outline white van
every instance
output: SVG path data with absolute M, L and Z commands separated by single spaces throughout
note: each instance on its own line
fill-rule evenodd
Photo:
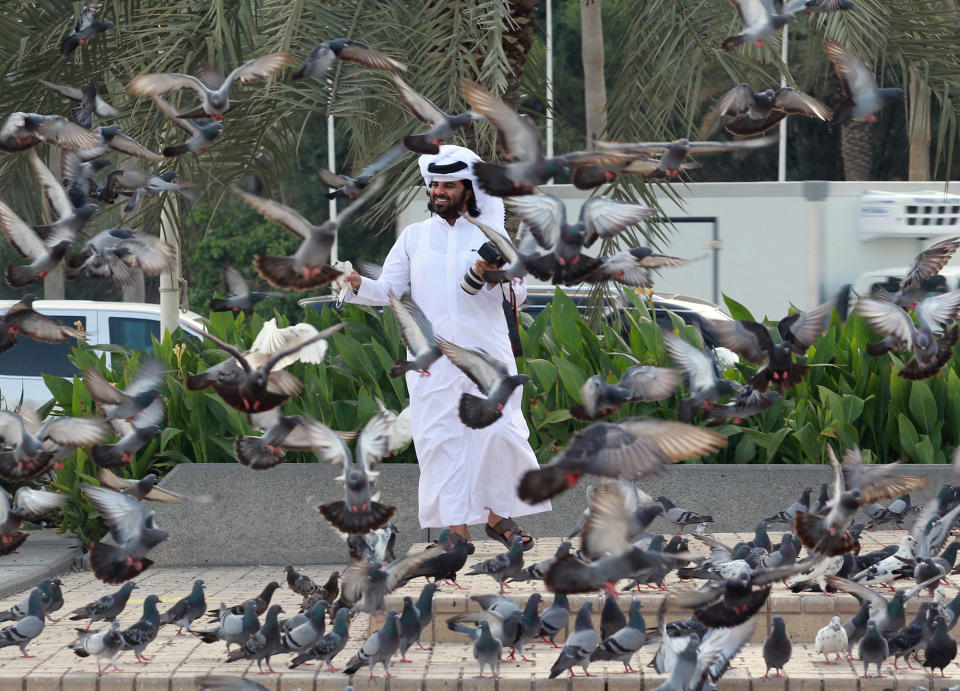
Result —
M 32 307 L 38 312 L 85 331 L 88 344 L 114 344 L 137 350 L 151 350 L 153 337 L 160 338 L 160 306 L 156 304 L 70 300 L 37 300 Z M 16 346 L 0 355 L 0 408 L 11 409 L 17 405 L 22 395 L 25 403 L 36 408 L 50 400 L 52 396 L 44 383 L 42 375 L 47 374 L 70 378 L 78 371 L 68 357 L 76 343 L 74 339 L 58 344 L 41 343 L 21 335 Z M 202 316 L 193 312 L 180 312 L 180 325 L 187 332 L 197 336 L 205 329 Z M 4 314 L 17 300 L 2 300 L 0 304 L 0 315 Z

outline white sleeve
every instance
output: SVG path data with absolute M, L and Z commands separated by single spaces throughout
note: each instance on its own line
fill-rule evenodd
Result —
M 391 294 L 401 296 L 410 284 L 410 260 L 407 248 L 408 233 L 404 231 L 389 252 L 384 262 L 380 278 L 375 280 L 366 277 L 362 277 L 359 289 L 355 292 L 351 290 L 345 298 L 345 302 L 356 304 L 375 305 L 387 305 Z

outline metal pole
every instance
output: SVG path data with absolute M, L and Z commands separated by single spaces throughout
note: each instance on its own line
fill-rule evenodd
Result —
M 179 235 L 174 216 L 175 211 L 173 205 L 178 203 L 174 195 L 165 195 L 161 213 L 161 222 L 160 235 L 161 239 L 171 245 L 175 251 L 175 258 L 174 263 L 170 270 L 160 274 L 160 283 L 159 287 L 161 315 L 161 335 L 175 331 L 179 325 L 180 285 L 181 267 Z
M 546 0 L 546 34 L 545 38 L 546 48 L 546 100 L 547 104 L 546 115 L 546 156 L 551 159 L 554 155 L 554 120 L 553 116 L 554 100 L 553 69 L 553 40 L 552 17 L 552 0 Z
M 332 173 L 336 173 L 335 133 L 334 116 L 329 113 L 327 121 L 327 139 L 328 155 L 327 160 L 328 170 Z M 338 261 L 338 243 L 335 236 L 331 251 L 329 262 L 332 264 Z M 336 217 L 337 211 L 337 205 L 336 198 L 329 199 L 329 217 L 331 221 Z
M 787 134 L 787 118 L 783 118 L 780 123 L 779 132 L 778 181 L 782 182 L 786 181 L 786 156 Z M 788 57 L 788 24 L 783 27 L 781 59 L 786 67 Z M 781 74 L 780 87 L 786 86 L 785 74 Z

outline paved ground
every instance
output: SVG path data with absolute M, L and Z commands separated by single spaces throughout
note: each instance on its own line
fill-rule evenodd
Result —
M 36 658 L 20 658 L 16 647 L 0 650 L 0 689 L 164 689 L 196 689 L 196 679 L 210 673 L 246 676 L 275 690 L 343 689 L 349 680 L 344 674 L 310 668 L 288 669 L 289 655 L 274 657 L 273 664 L 279 675 L 258 675 L 255 663 L 226 663 L 223 644 L 205 645 L 193 636 L 176 636 L 174 628 L 166 627 L 144 653 L 154 660 L 148 665 L 137 665 L 131 652 L 124 652 L 117 661 L 122 670 L 97 677 L 95 660 L 77 658 L 66 646 L 74 637 L 74 623 L 63 618 L 66 612 L 113 590 L 83 571 L 62 577 L 66 606 L 27 651 Z M 755 643 L 747 647 L 723 680 L 722 689 L 907 689 L 928 683 L 923 671 L 893 673 L 891 664 L 884 667 L 885 679 L 858 680 L 862 669 L 847 663 L 828 667 L 812 653 L 812 638 L 834 613 L 847 619 L 857 607 L 851 596 L 794 595 L 778 587 L 768 608 L 759 615 Z M 477 668 L 465 639 L 445 628 L 445 616 L 470 607 L 469 594 L 494 592 L 494 582 L 487 577 L 460 577 L 467 589 L 462 591 L 443 586 L 436 596 L 437 625 L 423 640 L 436 639 L 432 650 L 410 652 L 411 664 L 392 664 L 393 679 L 369 682 L 366 668 L 354 677 L 354 687 L 425 688 L 493 688 L 495 682 L 474 680 Z M 185 595 L 196 577 L 205 580 L 207 603 L 213 608 L 221 601 L 232 604 L 257 594 L 270 579 L 283 583 L 283 569 L 273 566 L 192 569 L 152 568 L 142 577 L 126 612 L 119 619 L 123 628 L 138 620 L 145 595 L 155 592 L 165 607 Z M 562 679 L 546 681 L 558 651 L 539 643 L 527 650 L 532 663 L 502 663 L 497 689 L 534 688 L 610 688 L 653 689 L 665 678 L 644 667 L 642 674 L 624 674 L 621 663 L 593 663 L 589 669 L 594 678 Z M 764 666 L 759 644 L 774 613 L 784 615 L 795 649 L 783 680 L 763 680 Z M 351 626 L 351 642 L 334 663 L 341 667 L 381 621 L 360 615 Z M 297 612 L 300 598 L 283 586 L 274 597 L 288 615 Z M 643 601 L 648 625 L 654 626 L 661 593 L 637 595 Z M 553 552 L 559 540 L 542 539 L 528 558 L 536 561 Z M 899 540 L 903 533 L 865 536 L 864 550 L 875 548 L 876 538 L 885 541 Z M 421 580 L 398 591 L 392 601 L 398 606 L 402 595 L 416 596 L 422 586 Z M 300 570 L 317 580 L 326 578 L 333 568 L 307 566 Z M 499 544 L 480 542 L 474 560 L 499 552 Z M 652 658 L 653 646 L 646 646 L 635 656 L 634 665 L 643 666 Z M 535 587 L 530 584 L 519 584 L 511 593 L 523 600 Z M 17 602 L 27 594 L 23 592 L 0 599 L 0 610 Z M 960 678 L 956 662 L 947 671 Z M 958 590 L 951 585 L 946 592 L 952 597 Z M 737 535 L 724 535 L 723 539 L 735 542 Z M 584 598 L 572 598 L 575 608 Z M 680 587 L 676 581 L 668 581 L 669 587 Z M 929 688 L 941 688 L 939 680 Z M 678 611 L 668 618 L 681 618 Z M 624 609 L 630 598 L 622 598 Z M 599 604 L 599 597 L 588 598 Z

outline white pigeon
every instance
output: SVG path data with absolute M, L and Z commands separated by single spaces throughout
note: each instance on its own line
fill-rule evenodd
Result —
M 905 535 L 896 553 L 865 569 L 853 576 L 850 580 L 867 586 L 888 584 L 897 578 L 897 572 L 903 569 L 916 559 L 917 541 L 912 535 Z M 903 560 L 907 560 L 906 564 Z
M 272 355 L 281 351 L 292 348 L 318 335 L 319 331 L 310 324 L 300 323 L 282 328 L 277 327 L 276 318 L 266 321 L 252 344 L 246 357 L 251 367 L 258 368 Z M 319 364 L 323 361 L 328 345 L 326 339 L 322 339 L 299 350 L 295 353 L 281 359 L 274 365 L 273 370 L 280 370 L 295 362 L 302 362 L 312 364 Z
M 815 639 L 815 653 L 824 655 L 826 660 L 826 664 L 832 664 L 842 658 L 842 654 L 846 652 L 848 643 L 847 635 L 842 625 L 838 616 L 834 616 L 828 625 L 819 630 Z M 829 655 L 835 654 L 836 658 L 831 662 Z
M 123 639 L 118 631 L 119 623 L 115 619 L 107 629 L 92 631 L 87 631 L 83 629 L 77 629 L 78 639 L 68 646 L 80 657 L 94 656 L 98 665 L 98 675 L 103 675 L 102 660 L 108 660 L 114 671 L 120 671 L 120 668 L 116 666 L 115 661 L 117 657 L 123 649 Z
M 798 575 L 786 581 L 788 587 L 804 582 L 805 583 L 816 582 L 824 596 L 832 596 L 832 594 L 827 592 L 827 586 L 826 577 L 830 575 L 836 575 L 842 567 L 843 563 L 843 554 L 838 556 L 814 561 L 814 568 L 807 573 Z

